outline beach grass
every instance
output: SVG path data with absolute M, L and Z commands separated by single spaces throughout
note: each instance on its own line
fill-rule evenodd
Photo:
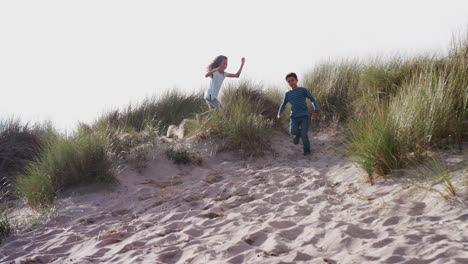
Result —
M 467 136 L 466 129 L 468 109 L 468 36 L 455 42 L 449 52 L 444 56 L 427 55 L 407 58 L 400 56 L 365 60 L 349 59 L 336 62 L 330 61 L 319 64 L 304 77 L 303 83 L 317 99 L 325 122 L 340 121 L 344 129 L 345 152 L 351 160 L 366 172 L 370 182 L 374 182 L 375 177 L 388 175 L 412 163 L 426 159 L 428 150 L 435 147 L 462 146 Z M 162 136 L 170 125 L 178 125 L 183 119 L 194 119 L 195 114 L 208 110 L 202 92 L 186 93 L 173 89 L 160 95 L 146 98 L 142 102 L 108 112 L 91 124 L 80 124 L 75 132 L 70 135 L 60 135 L 50 124 L 30 125 L 17 119 L 4 120 L 0 122 L 0 174 L 15 185 L 18 194 L 34 207 L 50 204 L 62 191 L 75 185 L 114 181 L 112 166 L 123 161 L 133 148 L 146 143 L 154 143 L 157 136 Z M 222 143 L 223 149 L 236 151 L 246 156 L 259 156 L 270 150 L 273 131 L 286 126 L 285 121 L 275 119 L 285 91 L 273 87 L 266 89 L 259 83 L 241 80 L 224 85 L 221 100 L 225 108 L 210 113 L 202 122 L 189 122 L 191 133 L 199 138 L 210 137 L 218 138 Z M 183 164 L 189 156 L 182 151 L 166 151 L 167 157 Z M 138 167 L 147 161 L 142 155 Z
M 449 169 L 446 164 L 441 157 L 432 156 L 420 164 L 415 164 L 415 168 L 411 170 L 407 170 L 411 178 L 405 181 L 406 184 L 428 191 L 436 193 L 441 197 L 446 200 L 453 198 L 458 196 L 459 190 L 455 185 L 452 180 Z
M 40 160 L 27 162 L 24 172 L 19 175 L 16 180 L 16 188 L 19 194 L 27 203 L 33 207 L 47 206 L 65 189 L 78 185 L 105 182 L 113 182 L 114 180 L 111 160 L 109 158 L 105 138 L 98 135 L 88 135 L 78 134 L 70 137 L 61 137 L 55 140 L 45 148 Z
M 171 89 L 159 96 L 154 96 L 146 98 L 140 103 L 133 105 L 131 104 L 124 108 L 110 111 L 98 119 L 93 125 L 94 129 L 105 130 L 109 128 L 127 131 L 141 131 L 148 129 L 157 130 L 163 135 L 170 124 L 179 124 L 184 118 L 193 118 L 195 114 L 207 110 L 207 107 L 201 92 L 197 93 L 184 93 L 175 89 Z
M 250 82 L 242 82 L 225 87 L 221 101 L 224 105 L 224 109 L 212 112 L 205 120 L 198 124 L 195 124 L 195 133 L 199 136 L 212 136 L 220 138 L 223 142 L 225 149 L 238 151 L 244 155 L 261 155 L 270 149 L 273 121 L 278 110 L 279 102 L 272 99 L 261 87 Z
M 354 162 L 372 178 L 372 174 L 386 175 L 410 162 L 418 161 L 426 158 L 425 152 L 432 147 L 439 147 L 455 145 L 462 149 L 462 142 L 467 138 L 465 129 L 468 105 L 468 78 L 467 41 L 457 44 L 447 57 L 439 58 L 434 57 L 422 59 L 409 60 L 402 64 L 396 64 L 402 69 L 392 72 L 404 72 L 406 77 L 397 77 L 398 82 L 394 82 L 395 87 L 379 97 L 377 93 L 362 92 L 369 94 L 367 110 L 363 112 L 359 102 L 364 96 L 355 97 L 359 90 L 346 98 L 352 98 L 348 104 L 352 104 L 350 112 L 354 115 L 346 123 L 348 130 L 346 151 Z
M 0 120 L 0 177 L 2 180 L 3 189 L 10 189 L 11 183 L 15 181 L 15 175 L 23 171 L 25 164 L 29 161 L 34 161 L 39 157 L 43 147 L 51 140 L 56 137 L 57 133 L 50 123 L 48 122 L 31 125 L 23 122 L 18 117 L 16 117 Z M 8 196 L 12 196 L 14 192 L 9 192 Z

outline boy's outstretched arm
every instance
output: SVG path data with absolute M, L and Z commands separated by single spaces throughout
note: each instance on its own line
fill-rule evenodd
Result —
M 225 76 L 229 77 L 236 78 L 240 77 L 240 75 L 242 71 L 243 67 L 245 63 L 245 58 L 242 58 L 241 61 L 241 65 L 237 73 L 235 74 L 228 74 Z
M 317 101 L 315 99 L 310 92 L 306 89 L 305 90 L 306 96 L 312 103 L 314 108 L 314 112 L 313 115 L 316 119 L 320 119 L 320 112 Z
M 320 112 L 317 101 L 315 99 L 310 92 L 306 89 L 305 88 L 306 96 L 312 103 L 314 108 L 314 112 L 316 113 L 320 113 Z
M 287 94 L 285 94 L 283 100 L 283 101 L 278 112 L 277 118 L 280 119 L 281 117 L 282 112 L 284 111 L 286 106 L 289 101 L 287 97 Z

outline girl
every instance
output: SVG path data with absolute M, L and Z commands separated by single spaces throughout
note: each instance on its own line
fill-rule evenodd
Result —
M 222 107 L 221 103 L 217 100 L 220 89 L 225 77 L 238 78 L 242 71 L 243 67 L 245 63 L 245 58 L 241 58 L 241 65 L 237 73 L 233 74 L 225 72 L 228 64 L 228 57 L 221 55 L 217 56 L 207 68 L 208 71 L 205 77 L 211 77 L 210 85 L 204 94 L 204 98 L 209 106 L 210 110 L 204 113 L 198 114 L 196 116 L 197 120 L 200 121 L 212 111 Z

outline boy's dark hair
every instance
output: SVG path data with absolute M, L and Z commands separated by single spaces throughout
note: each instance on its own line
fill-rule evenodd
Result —
M 291 72 L 287 74 L 285 78 L 286 80 L 290 77 L 294 77 L 297 81 L 298 79 L 298 78 L 296 74 L 297 73 Z

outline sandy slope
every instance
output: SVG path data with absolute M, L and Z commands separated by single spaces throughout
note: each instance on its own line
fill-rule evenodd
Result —
M 118 175 L 121 184 L 113 190 L 90 192 L 75 189 L 75 194 L 57 201 L 58 215 L 46 224 L 15 235 L 0 246 L 0 263 L 311 263 L 468 263 L 468 207 L 458 203 L 450 204 L 431 193 L 422 192 L 414 188 L 405 188 L 395 180 L 382 181 L 374 186 L 364 184 L 361 172 L 341 157 L 335 149 L 338 140 L 321 133 L 311 140 L 316 150 L 312 157 L 304 158 L 301 154 L 301 147 L 292 145 L 288 137 L 277 135 L 274 141 L 278 154 L 258 160 L 241 160 L 229 154 L 220 154 L 214 157 L 206 156 L 202 166 L 176 166 L 159 155 L 141 175 L 128 169 Z M 453 157 L 453 164 L 463 162 L 463 157 Z M 467 170 L 455 172 L 467 175 Z

